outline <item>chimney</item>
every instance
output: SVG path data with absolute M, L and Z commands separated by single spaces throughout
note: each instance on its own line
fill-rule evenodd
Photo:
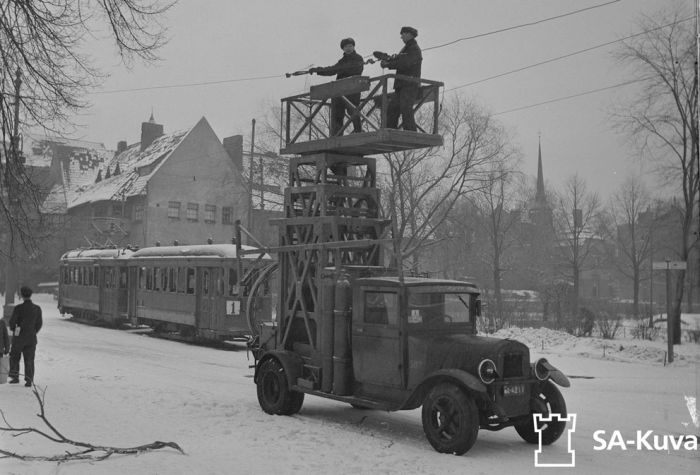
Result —
M 223 138 L 223 146 L 226 151 L 233 162 L 239 169 L 243 168 L 243 135 L 234 135 L 234 136 Z
M 127 141 L 119 141 L 117 145 L 117 148 L 116 153 L 119 154 L 126 150 L 127 148 Z
M 153 143 L 153 141 L 164 134 L 162 124 L 157 124 L 152 113 L 150 118 L 148 122 L 142 122 L 141 135 L 140 151 L 144 150 Z

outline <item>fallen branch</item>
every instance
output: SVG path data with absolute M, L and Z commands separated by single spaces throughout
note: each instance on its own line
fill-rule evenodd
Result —
M 34 384 L 31 389 L 38 402 L 40 409 L 38 416 L 44 423 L 50 431 L 43 431 L 34 427 L 13 427 L 8 421 L 3 411 L 0 408 L 0 416 L 4 425 L 0 426 L 0 431 L 12 433 L 15 438 L 32 432 L 59 444 L 67 444 L 84 450 L 70 451 L 57 455 L 47 456 L 26 455 L 0 449 L 0 458 L 14 458 L 26 461 L 42 461 L 61 462 L 79 460 L 85 460 L 98 461 L 106 459 L 114 454 L 123 455 L 135 455 L 169 447 L 183 454 L 186 454 L 176 442 L 170 442 L 156 441 L 151 443 L 133 447 L 120 447 L 102 446 L 70 439 L 62 434 L 48 419 L 45 412 L 45 388 L 40 391 Z

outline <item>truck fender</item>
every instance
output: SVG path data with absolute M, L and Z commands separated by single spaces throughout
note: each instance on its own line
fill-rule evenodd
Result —
M 557 384 L 561 386 L 566 388 L 570 387 L 570 382 L 568 378 L 563 373 L 550 363 L 548 362 L 544 363 L 549 372 L 549 378 Z
M 282 366 L 286 375 L 289 388 L 296 383 L 297 379 L 302 375 L 303 362 L 302 358 L 295 353 L 281 350 L 275 350 L 264 353 L 258 362 L 255 367 L 254 381 L 257 385 L 258 379 L 258 370 L 263 362 L 270 359 L 276 359 Z
M 401 409 L 413 409 L 419 407 L 428 393 L 438 382 L 449 381 L 465 389 L 471 393 L 486 394 L 487 390 L 485 385 L 478 378 L 463 370 L 457 369 L 440 369 L 430 374 L 415 388 L 411 394 L 402 405 Z

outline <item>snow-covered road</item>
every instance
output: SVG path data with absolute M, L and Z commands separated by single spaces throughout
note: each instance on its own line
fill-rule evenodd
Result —
M 80 325 L 59 317 L 52 299 L 41 294 L 34 300 L 44 308 L 45 326 L 39 336 L 36 383 L 46 389 L 46 411 L 53 424 L 69 438 L 111 446 L 134 446 L 159 440 L 176 442 L 186 451 L 186 456 L 169 449 L 137 456 L 116 456 L 96 463 L 74 462 L 60 464 L 0 459 L 0 473 L 133 474 L 304 473 L 489 473 L 539 473 L 534 466 L 534 447 L 523 442 L 512 429 L 496 432 L 481 431 L 476 445 L 463 457 L 436 454 L 423 435 L 419 410 L 396 413 L 356 410 L 345 404 L 308 396 L 300 413 L 291 417 L 269 416 L 260 410 L 245 349 L 227 351 L 188 345 L 115 330 Z M 609 451 L 594 451 L 593 431 L 606 430 L 606 440 L 618 429 L 625 439 L 635 438 L 637 430 L 661 435 L 697 434 L 683 396 L 698 396 L 700 368 L 695 362 L 672 367 L 643 363 L 614 362 L 548 352 L 547 359 L 573 377 L 571 388 L 562 390 L 570 413 L 577 414 L 576 430 L 572 435 L 572 447 L 576 452 L 576 468 L 539 468 L 540 472 L 669 474 L 700 473 L 699 451 L 639 451 L 631 447 L 624 451 L 618 446 Z M 0 385 L 0 407 L 14 426 L 40 426 L 36 403 L 29 389 L 19 385 Z M 2 432 L 0 448 L 34 454 L 55 454 L 67 449 L 30 435 L 14 438 Z M 561 461 L 568 455 L 565 435 L 555 445 L 545 448 L 544 460 Z

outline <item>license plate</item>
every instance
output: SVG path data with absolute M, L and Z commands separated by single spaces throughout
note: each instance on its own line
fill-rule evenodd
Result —
M 525 393 L 525 389 L 524 385 L 520 384 L 516 385 L 508 385 L 504 386 L 503 390 L 504 392 L 504 396 L 517 396 L 524 395 Z

